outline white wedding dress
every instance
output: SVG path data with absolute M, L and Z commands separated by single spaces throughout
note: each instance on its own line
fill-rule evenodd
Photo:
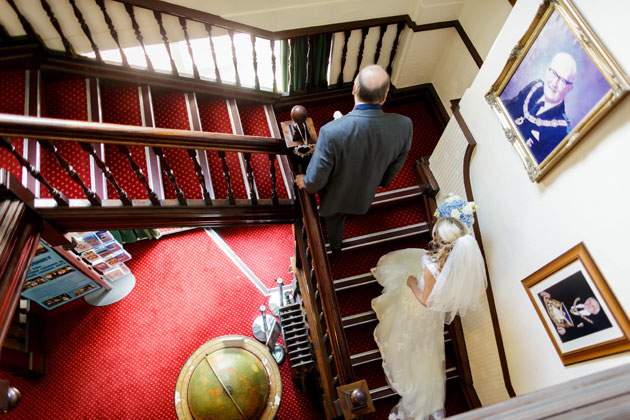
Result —
M 474 307 L 486 284 L 483 260 L 474 239 L 470 236 L 451 252 L 441 272 L 424 249 L 405 249 L 392 252 L 381 257 L 376 267 L 372 269 L 373 275 L 384 288 L 382 295 L 372 300 L 372 306 L 379 320 L 374 335 L 383 359 L 383 366 L 388 382 L 401 397 L 399 404 L 389 416 L 389 420 L 436 420 L 444 418 L 445 383 L 444 322 L 450 323 L 456 314 L 462 314 Z M 424 288 L 424 269 L 426 265 L 436 279 L 436 283 L 427 301 L 429 308 L 422 305 L 407 285 L 407 278 L 411 275 L 417 278 L 420 291 Z

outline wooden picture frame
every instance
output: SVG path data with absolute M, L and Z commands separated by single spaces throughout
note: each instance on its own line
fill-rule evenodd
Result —
M 515 148 L 525 167 L 531 181 L 537 182 L 573 148 L 591 128 L 613 108 L 630 90 L 630 81 L 569 0 L 545 0 L 527 31 L 512 51 L 508 60 L 500 75 L 486 95 L 486 100 L 498 116 L 507 138 Z
M 567 365 L 630 350 L 630 321 L 593 260 L 584 244 L 580 243 L 521 281 L 564 365 Z

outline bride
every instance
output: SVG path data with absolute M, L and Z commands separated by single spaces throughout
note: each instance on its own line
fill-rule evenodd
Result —
M 440 217 L 434 225 L 432 233 L 432 250 L 416 249 L 404 249 L 389 253 L 380 258 L 376 268 L 372 268 L 373 275 L 383 287 L 382 295 L 372 300 L 372 306 L 380 322 L 373 333 L 382 356 L 384 369 L 388 382 L 402 398 L 390 413 L 389 420 L 433 420 L 444 419 L 445 380 L 443 324 L 451 322 L 456 315 L 464 315 L 466 311 L 475 307 L 487 284 L 483 260 L 477 243 L 469 231 L 473 221 L 472 212 L 475 208 L 473 203 L 468 203 L 460 197 L 450 195 L 435 213 Z

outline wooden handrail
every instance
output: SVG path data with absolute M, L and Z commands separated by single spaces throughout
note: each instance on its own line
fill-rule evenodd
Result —
M 283 139 L 253 136 L 146 127 L 45 118 L 29 117 L 17 115 L 0 113 L 0 135 L 15 137 L 22 137 L 52 140 L 75 141 L 86 141 L 116 144 L 211 150 L 273 154 L 283 155 L 288 153 Z
M 334 362 L 337 368 L 337 373 L 340 385 L 348 384 L 355 381 L 354 374 L 345 336 L 343 325 L 338 309 L 337 299 L 333 283 L 333 279 L 328 262 L 326 251 L 325 242 L 321 228 L 313 196 L 309 195 L 305 190 L 298 190 L 298 199 L 303 213 L 304 223 L 312 257 L 312 262 L 320 297 Z

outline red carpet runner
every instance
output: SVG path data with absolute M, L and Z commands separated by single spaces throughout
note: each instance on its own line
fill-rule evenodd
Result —
M 258 307 L 268 301 L 225 255 L 203 229 L 165 237 L 156 241 L 144 241 L 125 246 L 134 258 L 128 264 L 137 280 L 134 290 L 120 302 L 104 307 L 92 307 L 81 299 L 49 312 L 39 311 L 45 318 L 45 340 L 49 361 L 48 375 L 36 380 L 25 380 L 11 377 L 5 372 L 0 373 L 22 392 L 22 400 L 14 411 L 5 416 L 8 420 L 56 419 L 159 420 L 176 419 L 174 407 L 174 390 L 179 371 L 189 356 L 202 344 L 215 337 L 228 334 L 252 335 L 252 322 L 258 314 Z M 254 227 L 257 232 L 252 239 L 245 230 L 237 238 L 232 234 L 228 241 L 241 251 L 248 243 L 246 260 L 250 269 L 261 279 L 272 274 L 290 280 L 286 273 L 293 246 L 273 247 L 274 255 L 283 252 L 284 259 L 275 255 L 273 259 L 257 257 L 269 251 L 266 244 L 271 241 L 293 244 L 291 226 Z M 289 363 L 281 364 L 283 395 L 277 420 L 317 420 L 323 418 L 308 400 L 292 384 Z M 265 228 L 271 233 L 267 236 L 260 234 Z

